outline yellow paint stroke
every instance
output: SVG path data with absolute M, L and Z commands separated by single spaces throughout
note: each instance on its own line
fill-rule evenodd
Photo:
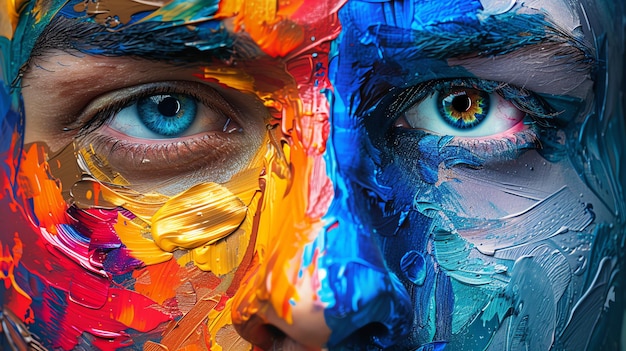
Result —
M 250 240 L 252 229 L 252 223 L 254 216 L 248 215 L 241 227 L 232 234 L 212 244 L 201 246 L 190 251 L 178 260 L 179 264 L 183 266 L 188 262 L 194 262 L 196 266 L 203 270 L 212 272 L 217 275 L 223 275 L 229 273 L 239 266 L 243 259 Z M 254 213 L 257 206 L 254 202 L 249 208 L 249 213 Z
M 130 251 L 132 256 L 142 261 L 148 265 L 158 264 L 169 260 L 173 257 L 173 253 L 165 252 L 158 247 L 153 240 L 149 239 L 145 236 L 149 231 L 147 225 L 141 225 L 137 223 L 138 221 L 131 220 L 119 212 L 117 222 L 114 226 L 115 231 L 122 242 Z
M 291 314 L 290 301 L 296 302 L 300 299 L 296 290 L 297 284 L 305 284 L 312 280 L 300 281 L 299 272 L 302 262 L 303 249 L 314 240 L 317 234 L 325 226 L 319 217 L 311 217 L 307 210 L 309 206 L 309 188 L 314 167 L 317 162 L 323 162 L 321 155 L 311 156 L 304 150 L 296 136 L 292 145 L 284 144 L 280 150 L 276 144 L 274 149 L 268 150 L 267 158 L 269 173 L 265 176 L 266 185 L 256 240 L 256 259 L 244 278 L 247 283 L 242 285 L 235 295 L 233 303 L 237 308 L 234 314 L 237 323 L 241 322 L 264 307 L 265 302 L 269 302 L 279 316 L 291 323 Z M 294 172 L 291 176 L 286 176 L 286 168 Z M 287 167 L 284 156 L 291 161 Z
M 230 191 L 225 186 L 215 183 L 201 183 L 170 199 L 156 212 L 151 221 L 151 235 L 159 247 L 166 251 L 172 251 L 178 248 L 194 249 L 203 245 L 214 243 L 237 230 L 247 215 L 247 204 L 239 197 Z M 237 194 L 251 197 L 258 188 L 258 182 L 253 182 L 248 190 Z
M 223 275 L 233 271 L 242 261 L 251 238 L 254 218 L 254 214 L 257 210 L 260 195 L 259 188 L 259 175 L 261 172 L 261 168 L 255 167 L 239 173 L 232 180 L 222 185 L 229 191 L 237 196 L 246 206 L 246 214 L 244 220 L 235 231 L 229 235 L 214 242 L 210 242 L 204 245 L 194 248 L 185 255 L 178 259 L 179 264 L 183 266 L 190 262 L 194 262 L 201 270 L 210 271 L 217 275 Z M 254 165 L 258 164 L 262 158 L 259 156 L 251 163 Z
M 143 194 L 135 191 L 127 187 L 105 184 L 90 178 L 86 178 L 75 183 L 72 188 L 72 195 L 76 205 L 80 208 L 90 208 L 94 207 L 111 209 L 117 207 L 122 207 L 130 211 L 145 222 L 149 222 L 151 217 L 165 204 L 169 197 L 156 193 L 151 193 Z
M 130 185 L 130 182 L 123 177 L 119 172 L 115 171 L 106 159 L 95 152 L 91 144 L 88 148 L 80 148 L 78 151 L 78 163 L 82 170 L 87 172 L 100 181 L 110 184 L 125 186 Z
M 39 223 L 39 226 L 46 229 L 50 233 L 57 234 L 56 224 L 67 223 L 66 213 L 67 205 L 62 195 L 62 188 L 61 183 L 58 179 L 54 178 L 50 171 L 50 167 L 47 161 L 47 155 L 44 148 L 33 143 L 23 155 L 23 159 L 20 167 L 18 179 L 23 196 L 27 199 L 32 199 L 33 202 L 34 214 Z

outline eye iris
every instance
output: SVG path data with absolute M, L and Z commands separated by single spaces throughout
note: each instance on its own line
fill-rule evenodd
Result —
M 439 110 L 445 122 L 451 126 L 460 129 L 466 129 L 474 127 L 482 122 L 486 118 L 489 107 L 489 96 L 486 92 L 474 89 L 466 88 L 455 88 L 441 94 L 439 98 Z
M 165 95 L 153 95 L 137 100 L 137 109 L 138 115 L 143 124 L 153 132 L 165 136 L 175 136 L 181 134 L 191 126 L 196 117 L 197 107 L 197 102 L 192 98 L 188 96 L 180 94 L 169 94 Z

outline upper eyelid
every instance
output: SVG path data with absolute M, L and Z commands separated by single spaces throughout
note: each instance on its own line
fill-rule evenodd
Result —
M 238 112 L 231 103 L 214 88 L 208 84 L 191 81 L 163 81 L 142 84 L 113 91 L 100 96 L 95 99 L 82 111 L 81 116 L 77 119 L 78 125 L 74 126 L 79 130 L 79 134 L 86 134 L 100 127 L 114 115 L 123 109 L 131 105 L 139 99 L 143 97 L 152 95 L 173 93 L 189 95 L 199 102 L 216 111 L 223 114 L 227 117 L 239 121 Z M 210 95 L 211 99 L 206 95 Z

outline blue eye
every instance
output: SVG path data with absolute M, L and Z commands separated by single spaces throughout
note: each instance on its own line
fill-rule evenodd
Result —
M 239 126 L 217 108 L 209 103 L 201 103 L 194 96 L 184 93 L 166 92 L 141 95 L 129 101 L 124 108 L 108 116 L 108 127 L 127 136 L 143 139 L 169 139 L 190 136 L 196 134 L 214 131 L 231 132 L 239 130 Z
M 139 99 L 136 104 L 137 112 L 140 121 L 151 131 L 162 136 L 171 137 L 179 135 L 183 133 L 191 126 L 195 119 L 197 114 L 197 102 L 191 97 L 180 94 L 166 94 L 164 95 L 154 95 Z

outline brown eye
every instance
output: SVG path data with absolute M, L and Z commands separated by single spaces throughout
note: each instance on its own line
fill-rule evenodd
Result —
M 395 125 L 400 128 L 425 130 L 434 134 L 462 137 L 486 137 L 496 135 L 513 129 L 520 130 L 526 127 L 521 123 L 527 114 L 496 92 L 490 92 L 476 88 L 465 87 L 461 84 L 457 85 L 450 82 L 443 82 L 430 88 L 434 91 L 427 92 L 423 99 L 406 110 L 398 119 Z
M 442 119 L 452 127 L 460 129 L 468 129 L 476 126 L 485 120 L 489 111 L 490 105 L 490 95 L 483 91 L 469 88 L 457 87 L 438 94 L 438 100 L 437 102 Z

